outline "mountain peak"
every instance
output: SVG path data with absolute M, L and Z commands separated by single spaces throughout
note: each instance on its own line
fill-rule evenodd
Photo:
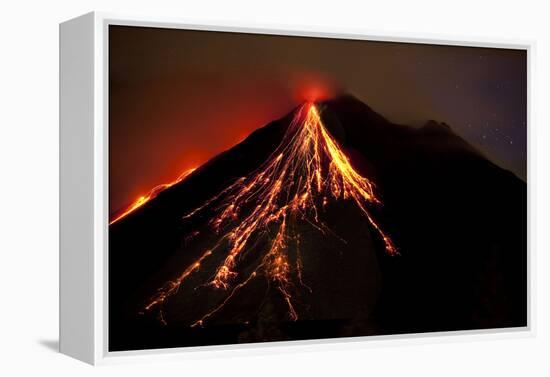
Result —
M 387 122 L 387 120 L 375 111 L 368 105 L 364 102 L 359 99 L 355 96 L 349 93 L 345 93 L 328 100 L 323 101 L 320 103 L 321 107 L 327 107 L 339 112 L 363 113 L 364 116 L 368 115 L 372 121 L 381 122 Z
M 444 133 L 453 133 L 453 132 L 451 128 L 447 123 L 443 122 L 438 122 L 434 120 L 428 120 L 424 125 L 422 128 L 427 131 L 441 132 Z

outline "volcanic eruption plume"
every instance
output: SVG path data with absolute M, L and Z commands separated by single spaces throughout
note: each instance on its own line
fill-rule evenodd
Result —
M 388 254 L 395 255 L 397 251 L 390 238 L 384 232 L 369 212 L 369 206 L 381 204 L 374 191 L 374 184 L 355 170 L 347 157 L 324 126 L 316 106 L 312 103 L 305 103 L 298 109 L 280 144 L 267 160 L 255 171 L 238 179 L 225 189 L 183 217 L 184 222 L 203 213 L 215 213 L 208 223 L 217 236 L 214 244 L 206 250 L 175 279 L 167 282 L 149 301 L 145 307 L 146 312 L 157 308 L 163 321 L 162 309 L 166 301 L 177 292 L 188 277 L 199 270 L 207 258 L 219 257 L 220 262 L 204 285 L 211 288 L 227 292 L 222 300 L 190 325 L 202 326 L 218 312 L 242 289 L 254 279 L 263 278 L 280 293 L 287 306 L 289 319 L 297 320 L 299 315 L 293 302 L 293 292 L 300 287 L 310 289 L 302 280 L 302 264 L 300 256 L 300 235 L 295 225 L 299 221 L 307 222 L 323 234 L 333 233 L 322 220 L 322 214 L 331 202 L 342 200 L 353 202 L 380 238 Z M 253 266 L 246 271 L 239 266 L 253 253 Z

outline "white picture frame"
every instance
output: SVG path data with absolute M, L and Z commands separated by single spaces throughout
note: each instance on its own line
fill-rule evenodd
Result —
M 468 341 L 489 337 L 494 339 L 535 336 L 533 271 L 534 255 L 528 242 L 528 323 L 526 327 L 489 330 L 474 330 L 436 333 L 362 337 L 236 345 L 112 352 L 108 352 L 108 317 L 107 313 L 108 275 L 108 89 L 108 25 L 124 25 L 183 29 L 351 39 L 465 46 L 523 49 L 527 51 L 528 82 L 528 153 L 532 155 L 533 128 L 531 124 L 531 75 L 534 45 L 532 41 L 489 40 L 482 38 L 439 37 L 430 35 L 367 32 L 363 30 L 323 29 L 308 27 L 292 27 L 277 25 L 191 23 L 183 20 L 153 17 L 140 17 L 92 12 L 60 24 L 60 352 L 91 364 L 102 364 L 144 360 L 177 359 L 241 353 L 295 352 L 295 350 L 342 349 L 360 346 L 379 346 L 392 342 L 406 343 Z M 531 183 L 528 187 L 528 213 L 530 219 L 532 190 Z M 528 158 L 528 174 L 533 169 Z M 530 226 L 527 239 L 532 239 Z

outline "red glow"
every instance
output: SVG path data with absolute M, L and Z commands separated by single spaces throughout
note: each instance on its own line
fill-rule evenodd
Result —
M 295 95 L 296 99 L 300 102 L 307 102 L 312 103 L 322 101 L 334 97 L 337 91 L 336 85 L 329 79 L 319 74 L 308 73 L 296 80 Z
M 209 87 L 210 92 L 195 93 L 196 97 L 183 104 L 175 93 L 158 90 L 154 90 L 147 98 L 147 106 L 135 106 L 135 112 L 123 113 L 125 124 L 115 118 L 110 133 L 110 185 L 109 212 L 112 219 L 123 208 L 161 182 L 168 182 L 174 179 L 182 170 L 201 165 L 209 159 L 243 140 L 260 126 L 286 115 L 288 109 L 296 106 L 287 87 L 275 93 L 257 93 L 257 88 L 239 88 L 235 92 L 214 104 L 203 100 L 217 91 L 215 87 Z

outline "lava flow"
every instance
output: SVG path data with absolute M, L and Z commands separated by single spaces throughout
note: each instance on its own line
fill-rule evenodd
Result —
M 141 196 L 137 199 L 113 219 L 109 223 L 110 226 L 125 217 L 148 202 L 156 197 L 159 193 L 168 188 L 180 182 L 186 178 L 191 173 L 196 170 L 196 168 L 192 168 L 185 171 L 175 180 L 171 182 L 159 185 L 150 190 L 146 195 Z
M 202 326 L 218 312 L 240 290 L 253 280 L 262 277 L 279 292 L 287 307 L 289 320 L 297 320 L 299 316 L 293 302 L 293 294 L 299 286 L 309 289 L 302 280 L 302 265 L 299 249 L 301 236 L 294 225 L 299 221 L 307 222 L 324 234 L 330 233 L 330 229 L 322 221 L 321 214 L 329 203 L 340 200 L 353 201 L 383 242 L 386 252 L 391 255 L 397 254 L 396 248 L 371 215 L 368 207 L 380 203 L 374 192 L 374 185 L 370 180 L 360 175 L 352 166 L 349 160 L 324 126 L 316 106 L 312 103 L 306 103 L 299 108 L 279 146 L 260 168 L 246 176 L 238 179 L 230 186 L 199 207 L 184 216 L 184 221 L 210 208 L 216 215 L 208 221 L 217 236 L 217 242 L 182 272 L 180 276 L 162 286 L 145 307 L 146 312 L 157 307 L 161 321 L 165 322 L 162 314 L 163 304 L 176 293 L 189 276 L 199 270 L 205 259 L 217 255 L 221 261 L 206 284 L 213 289 L 227 290 L 225 298 L 216 306 L 195 321 L 191 326 Z M 250 254 L 254 254 L 253 265 L 246 274 L 239 268 L 245 258 L 250 261 Z

